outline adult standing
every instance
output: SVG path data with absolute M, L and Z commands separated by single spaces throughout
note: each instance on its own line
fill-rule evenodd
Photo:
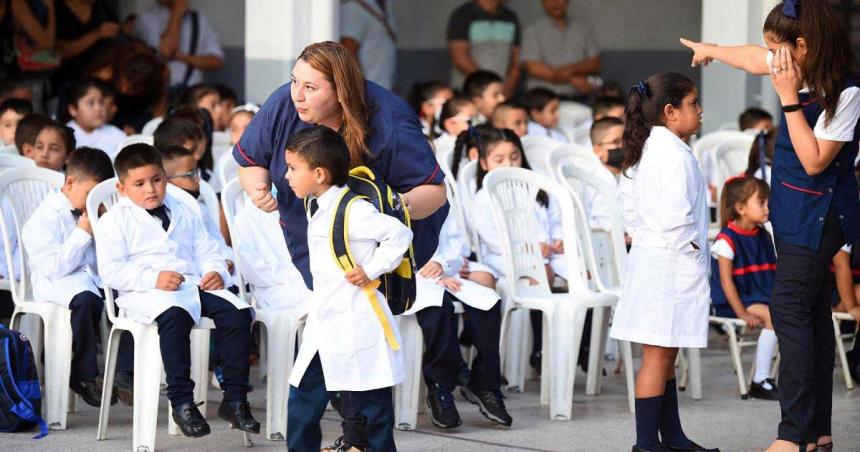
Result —
M 57 48 L 61 55 L 62 62 L 59 68 L 53 73 L 52 84 L 55 91 L 60 90 L 67 84 L 71 83 L 78 79 L 84 66 L 92 56 L 105 46 L 107 41 L 117 36 L 120 31 L 120 27 L 116 15 L 103 0 L 56 0 L 56 34 Z
M 302 199 L 296 197 L 285 179 L 287 168 L 285 157 L 286 143 L 293 134 L 314 124 L 326 126 L 341 132 L 349 148 L 352 165 L 366 164 L 382 179 L 403 194 L 413 219 L 413 246 L 418 267 L 427 262 L 435 251 L 441 226 L 447 214 L 446 198 L 442 175 L 429 144 L 423 135 L 415 113 L 405 101 L 374 83 L 364 80 L 356 60 L 346 48 L 337 43 L 325 42 L 311 45 L 304 49 L 292 71 L 291 82 L 277 89 L 262 106 L 233 150 L 234 157 L 240 164 L 239 177 L 243 187 L 257 206 L 266 211 L 279 210 L 280 220 L 291 257 L 309 288 L 313 287 L 309 268 L 306 213 Z M 323 391 L 306 391 L 304 387 L 317 387 L 323 377 L 319 359 L 314 359 L 306 369 L 300 386 L 290 388 L 290 404 L 297 398 L 306 402 L 303 410 L 288 410 L 288 447 L 297 450 L 314 450 L 319 447 L 321 439 L 319 423 L 329 396 Z M 269 192 L 271 182 L 278 189 L 276 198 Z
M 818 445 L 819 450 L 831 450 L 832 375 L 834 366 L 834 337 L 831 322 L 829 268 L 833 257 L 842 245 L 860 239 L 860 202 L 853 168 L 860 138 L 860 85 L 857 78 L 857 67 L 848 36 L 838 15 L 827 2 L 820 0 L 790 0 L 777 5 L 766 18 L 763 29 L 766 48 L 755 46 L 724 47 L 681 40 L 694 51 L 693 66 L 719 60 L 754 74 L 769 74 L 782 105 L 783 112 L 773 160 L 770 217 L 775 234 L 778 262 L 771 303 L 771 313 L 780 348 L 779 394 L 782 416 L 777 439 L 766 451 L 806 451 L 806 444 Z
M 341 5 L 341 43 L 356 56 L 366 79 L 371 81 L 389 90 L 393 87 L 395 78 L 397 55 L 396 41 L 397 31 L 393 9 L 393 0 L 351 0 Z
M 593 35 L 587 24 L 571 19 L 568 14 L 569 0 L 541 0 L 545 15 L 526 27 L 523 34 L 523 46 L 521 58 L 528 75 L 527 85 L 529 89 L 541 87 L 549 89 L 566 98 L 579 98 L 592 92 L 595 88 L 588 80 L 588 76 L 595 75 L 600 71 L 602 64 L 600 52 Z
M 203 81 L 203 71 L 220 69 L 223 65 L 223 51 L 218 36 L 206 15 L 194 10 L 189 9 L 187 0 L 158 0 L 157 3 L 140 15 L 135 23 L 135 34 L 149 46 L 156 50 L 158 54 L 167 60 L 170 74 L 169 87 L 176 90 L 199 83 Z
M 507 98 L 512 97 L 520 78 L 520 26 L 516 13 L 502 4 L 502 0 L 473 0 L 462 5 L 453 11 L 449 19 L 447 30 L 448 47 L 452 63 L 451 86 L 458 88 L 462 87 L 465 77 L 481 68 L 495 73 L 504 78 L 504 92 Z

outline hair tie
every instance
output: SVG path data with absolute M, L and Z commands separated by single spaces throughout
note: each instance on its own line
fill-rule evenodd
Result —
M 784 0 L 783 7 L 782 11 L 785 16 L 796 19 L 798 18 L 797 7 L 799 6 L 800 0 Z
M 641 96 L 647 96 L 649 91 L 647 85 L 642 81 L 638 81 L 632 88 L 639 92 Z

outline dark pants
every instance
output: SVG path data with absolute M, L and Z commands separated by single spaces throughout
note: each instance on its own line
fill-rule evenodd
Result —
M 296 452 L 319 452 L 322 439 L 322 435 L 319 423 L 323 415 L 330 396 L 326 390 L 323 370 L 317 353 L 311 361 L 298 387 L 291 386 L 288 400 L 287 449 Z M 364 438 L 372 451 L 396 451 L 393 435 L 394 423 L 394 414 L 391 387 L 361 392 L 341 392 L 349 416 L 344 423 L 346 440 L 355 441 L 358 445 Z M 362 425 L 356 419 L 364 419 L 366 423 Z
M 221 348 L 224 359 L 223 371 L 225 383 L 221 386 L 224 393 L 224 401 L 245 401 L 248 389 L 251 314 L 249 309 L 240 310 L 227 301 L 214 295 L 200 291 L 201 310 L 202 316 L 212 319 L 223 338 Z M 190 334 L 194 321 L 188 312 L 178 307 L 171 307 L 156 318 L 164 367 L 168 386 L 167 394 L 172 406 L 194 401 L 193 396 L 194 383 L 190 376 L 191 355 L 190 350 Z
M 87 290 L 74 296 L 69 304 L 69 308 L 71 312 L 70 321 L 72 332 L 72 347 L 71 380 L 95 383 L 95 378 L 98 373 L 97 360 L 97 333 L 105 301 L 99 296 Z
M 458 342 L 458 319 L 454 311 L 451 293 L 446 293 L 441 307 L 430 307 L 423 309 L 415 314 L 422 331 L 426 348 L 423 357 L 422 368 L 426 384 L 431 387 L 434 382 L 450 391 L 460 384 L 460 366 L 463 361 Z M 477 349 L 477 354 L 472 363 L 468 386 L 480 390 L 498 390 L 501 384 L 499 347 L 501 320 L 501 304 L 497 303 L 488 311 L 479 310 L 463 303 L 464 313 L 469 317 L 471 326 L 469 334 L 471 342 Z
M 837 214 L 832 209 L 826 218 L 819 249 L 815 250 L 787 243 L 776 237 L 776 245 L 778 260 L 770 310 L 778 341 L 781 358 L 779 373 L 779 393 L 782 418 L 778 431 L 778 438 L 800 443 L 815 443 L 820 435 L 831 435 L 831 418 L 835 339 L 832 325 L 830 299 L 832 288 L 828 277 L 832 258 L 845 242 Z

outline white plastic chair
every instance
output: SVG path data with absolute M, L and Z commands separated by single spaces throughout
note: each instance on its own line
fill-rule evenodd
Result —
M 554 179 L 553 170 L 552 168 L 547 167 L 548 158 L 551 152 L 565 144 L 547 137 L 541 136 L 532 136 L 528 135 L 521 138 L 522 143 L 526 157 L 530 165 L 532 170 L 540 174 Z
M 150 120 L 142 126 L 141 135 L 145 135 L 152 136 L 158 127 L 163 121 L 165 117 L 159 116 L 160 117 L 155 117 Z
M 35 356 L 40 356 L 44 343 L 44 393 L 45 419 L 50 429 L 65 430 L 68 410 L 75 411 L 77 398 L 69 389 L 69 381 L 71 370 L 72 334 L 69 309 L 46 301 L 37 301 L 33 297 L 26 252 L 21 236 L 22 227 L 48 194 L 62 187 L 64 180 L 63 174 L 46 169 L 31 167 L 0 172 L 0 203 L 8 203 L 10 209 L 5 212 L 0 208 L 0 225 L 7 268 L 15 268 L 15 258 L 9 240 L 11 232 L 18 236 L 20 279 L 6 278 L 15 306 L 10 322 L 12 330 L 18 330 L 25 314 L 38 316 L 43 322 L 44 341 L 40 340 L 38 332 L 26 334 L 31 337 Z M 13 218 L 4 218 L 10 211 Z M 12 231 L 7 230 L 8 225 L 12 227 Z M 41 365 L 37 358 L 37 366 Z
M 417 425 L 417 416 L 422 405 L 420 395 L 422 387 L 421 378 L 422 355 L 424 350 L 423 334 L 415 315 L 399 315 L 395 317 L 401 336 L 401 348 L 403 352 L 405 376 L 403 382 L 394 388 L 395 427 L 399 430 L 414 430 Z
M 561 127 L 574 128 L 588 122 L 592 119 L 592 108 L 586 105 L 580 103 L 569 101 L 564 101 L 560 103 L 559 110 L 559 123 Z
M 558 167 L 557 173 L 562 185 L 566 187 L 574 198 L 574 204 L 577 209 L 577 219 L 581 219 L 577 232 L 581 232 L 581 239 L 592 244 L 595 257 L 595 267 L 590 270 L 599 291 L 608 293 L 620 298 L 622 291 L 621 287 L 627 270 L 627 253 L 621 209 L 618 199 L 616 187 L 584 168 L 569 163 Z M 595 342 L 602 337 L 596 336 L 597 328 L 605 328 L 609 319 L 600 318 L 594 315 L 592 325 L 591 352 L 586 390 L 586 394 L 593 395 L 600 392 L 601 368 L 593 368 L 592 363 L 600 359 L 604 354 L 605 341 Z M 608 206 L 607 210 L 610 214 L 610 230 L 596 230 L 589 227 L 587 213 L 583 207 L 584 190 L 587 186 L 603 195 L 602 202 Z M 635 386 L 631 343 L 626 341 L 618 341 L 624 365 L 630 411 L 634 412 Z
M 842 368 L 846 389 L 851 390 L 855 387 L 850 372 L 846 352 L 845 341 L 850 340 L 854 340 L 852 347 L 856 347 L 860 346 L 856 340 L 857 330 L 860 326 L 855 324 L 855 329 L 854 334 L 842 334 L 841 322 L 853 322 L 854 318 L 847 313 L 840 313 L 834 312 L 832 315 L 836 345 L 836 354 Z
M 726 334 L 733 366 L 737 377 L 739 393 L 742 399 L 748 399 L 749 384 L 750 382 L 745 374 L 743 366 L 742 357 L 743 349 L 757 345 L 757 339 L 751 337 L 750 332 L 748 331 L 746 322 L 740 319 L 728 317 L 710 316 L 708 323 L 720 326 Z M 749 373 L 750 378 L 754 374 L 755 368 L 755 361 L 753 361 Z
M 590 148 L 575 144 L 568 144 L 555 148 L 545 156 L 545 160 L 544 167 L 549 169 L 551 177 L 557 182 L 563 182 L 559 177 L 558 169 L 565 164 L 573 164 L 577 167 L 592 170 L 593 168 L 602 169 L 602 163 Z
M 130 135 L 120 142 L 114 154 L 117 155 L 123 148 L 132 144 L 143 143 L 151 145 L 154 145 L 154 139 L 152 135 L 137 134 L 133 135 Z
M 714 158 L 720 179 L 718 188 L 722 188 L 724 181 L 743 172 L 747 169 L 750 150 L 755 139 L 754 135 L 742 132 L 738 132 L 726 137 L 718 144 L 714 147 Z
M 215 160 L 214 170 L 215 174 L 219 181 L 222 188 L 234 178 L 238 176 L 239 163 L 235 161 L 231 152 L 223 154 L 219 159 Z
M 0 170 L 4 169 L 13 168 L 34 168 L 37 166 L 34 160 L 18 155 L 17 152 L 14 154 L 4 153 L 0 154 Z
M 106 311 L 112 324 L 105 355 L 105 371 L 102 400 L 111 400 L 119 343 L 122 333 L 126 331 L 132 334 L 134 341 L 134 388 L 132 450 L 154 451 L 162 368 L 160 343 L 156 324 L 145 324 L 126 317 L 123 309 L 116 315 L 113 290 L 105 284 Z M 195 382 L 194 400 L 204 402 L 200 411 L 205 417 L 207 404 L 209 343 L 210 329 L 215 327 L 211 319 L 202 318 L 200 323 L 191 330 L 191 378 Z M 92 223 L 95 241 L 98 245 L 101 233 L 98 216 L 99 205 L 103 205 L 109 209 L 117 200 L 116 177 L 100 183 L 92 189 L 87 199 L 87 211 Z M 110 408 L 110 403 L 103 403 L 100 408 L 97 441 L 106 439 Z M 179 188 L 168 184 L 167 192 L 198 212 L 199 206 L 194 198 Z M 168 432 L 172 435 L 179 435 L 178 426 L 173 422 L 169 406 L 168 413 Z M 246 445 L 250 441 L 245 433 Z
M 213 161 L 217 161 L 221 157 L 226 154 L 231 153 L 232 149 L 231 139 L 231 135 L 229 131 L 214 131 L 212 137 L 212 149 Z
M 504 290 L 510 301 L 503 311 L 502 332 L 506 331 L 510 311 L 516 309 L 535 309 L 544 313 L 543 368 L 541 383 L 541 404 L 550 404 L 550 420 L 569 420 L 571 416 L 575 369 L 586 312 L 590 309 L 600 310 L 610 308 L 617 302 L 617 297 L 611 294 L 594 292 L 588 288 L 587 266 L 581 257 L 594 261 L 590 243 L 581 241 L 575 229 L 576 222 L 573 201 L 563 187 L 533 172 L 519 168 L 500 168 L 489 173 L 484 180 L 484 188 L 489 191 L 493 208 L 493 216 L 500 232 L 504 259 Z M 557 200 L 562 216 L 562 226 L 566 251 L 564 255 L 569 269 L 568 293 L 551 293 L 538 241 L 538 226 L 533 214 L 534 202 L 539 189 Z M 531 286 L 530 279 L 537 283 Z
M 288 380 L 293 364 L 297 335 L 303 321 L 286 312 L 268 309 L 259 309 L 255 307 L 255 321 L 263 325 L 261 339 L 266 358 L 267 391 L 266 396 L 266 438 L 275 441 L 282 441 L 286 438 L 287 416 L 287 399 L 289 388 Z M 226 183 L 221 195 L 221 200 L 234 248 L 234 262 L 236 266 L 236 283 L 243 298 L 245 297 L 245 284 L 242 275 L 243 263 L 236 251 L 237 245 L 242 239 L 242 235 L 235 230 L 234 219 L 244 200 L 244 192 L 237 177 Z

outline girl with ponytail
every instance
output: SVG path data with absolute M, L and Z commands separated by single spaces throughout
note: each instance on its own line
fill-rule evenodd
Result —
M 627 228 L 633 240 L 622 295 L 616 308 L 611 334 L 613 338 L 643 344 L 643 359 L 636 383 L 636 443 L 632 451 L 718 451 L 701 447 L 689 439 L 682 430 L 679 416 L 674 365 L 679 347 L 702 348 L 707 346 L 710 299 L 708 275 L 709 257 L 707 250 L 709 213 L 705 180 L 686 142 L 700 128 L 702 111 L 695 86 L 688 77 L 675 73 L 661 73 L 637 83 L 628 94 L 625 111 L 626 120 L 622 143 L 625 154 L 621 192 Z
M 857 183 L 852 170 L 858 150 L 857 124 L 860 117 L 860 85 L 857 78 L 857 63 L 840 16 L 826 0 L 789 0 L 776 5 L 766 17 L 763 27 L 764 47 L 753 45 L 730 47 L 680 40 L 693 51 L 692 66 L 718 60 L 753 74 L 769 75 L 782 104 L 782 116 L 775 144 L 771 173 L 770 217 L 776 241 L 778 262 L 770 306 L 782 358 L 779 370 L 781 419 L 777 440 L 768 448 L 768 452 L 807 450 L 807 444 L 822 450 L 832 450 L 831 428 L 832 380 L 835 341 L 831 325 L 829 264 L 842 245 L 860 240 L 860 206 Z

